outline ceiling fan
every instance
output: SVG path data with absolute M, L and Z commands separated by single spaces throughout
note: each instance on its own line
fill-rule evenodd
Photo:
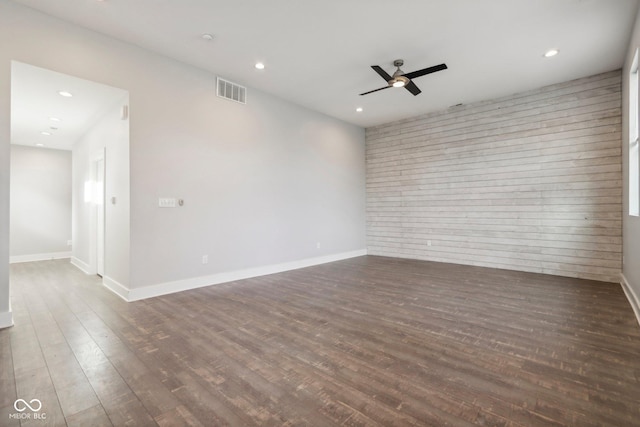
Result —
M 448 68 L 445 63 L 405 74 L 400 68 L 405 62 L 401 59 L 393 61 L 393 65 L 398 68 L 393 75 L 390 75 L 379 66 L 375 65 L 371 66 L 388 84 L 387 86 L 383 87 L 360 94 L 361 96 L 392 87 L 404 87 L 415 96 L 421 93 L 421 90 L 411 80 L 435 72 L 444 70 Z

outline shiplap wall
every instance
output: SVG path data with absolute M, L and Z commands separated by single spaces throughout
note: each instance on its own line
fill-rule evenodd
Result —
M 367 187 L 367 244 L 369 254 L 484 266 L 617 282 L 621 268 L 621 196 L 621 72 L 615 71 L 486 102 L 476 103 L 366 129 Z

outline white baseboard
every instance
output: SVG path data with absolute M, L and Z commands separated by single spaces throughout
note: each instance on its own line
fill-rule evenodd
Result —
M 130 290 L 125 286 L 113 279 L 107 276 L 103 276 L 103 285 L 120 297 L 125 301 L 129 301 Z
M 135 301 L 197 288 L 220 284 L 233 281 L 245 279 L 303 268 L 307 267 L 367 255 L 366 249 L 352 251 L 324 256 L 304 259 L 290 262 L 221 273 L 152 285 L 141 288 L 128 289 L 121 285 L 123 289 L 115 290 L 108 286 L 106 286 L 127 301 Z M 127 293 L 122 293 L 125 289 Z
M 638 322 L 640 325 L 640 299 L 639 297 L 629 283 L 624 275 L 621 272 L 621 285 L 626 296 L 629 301 L 636 316 Z
M 0 329 L 9 327 L 13 326 L 13 318 L 12 313 L 13 312 L 10 311 L 6 312 L 1 312 L 0 315 Z
M 86 263 L 75 257 L 71 257 L 70 263 L 82 271 L 86 274 L 93 274 L 89 271 L 91 270 L 90 266 Z
M 18 263 L 29 262 L 50 260 L 57 259 L 61 259 L 70 258 L 72 254 L 71 252 L 56 252 L 52 253 L 33 254 L 27 255 L 11 256 L 9 260 L 9 264 Z

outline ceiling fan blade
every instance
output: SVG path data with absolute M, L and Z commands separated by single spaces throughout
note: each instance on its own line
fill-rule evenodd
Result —
M 375 65 L 371 66 L 371 68 L 375 71 L 387 82 L 392 79 L 392 76 L 391 76 L 379 66 Z
M 405 88 L 415 96 L 416 96 L 421 93 L 421 90 L 411 81 L 406 85 L 404 86 Z
M 363 93 L 360 94 L 360 96 L 369 94 L 375 92 L 385 89 L 387 89 L 392 86 L 387 86 L 380 88 Z
M 414 71 L 415 72 L 406 73 L 404 76 L 410 79 L 412 79 L 426 75 L 432 73 L 444 70 L 448 68 L 445 63 L 438 65 L 420 70 Z

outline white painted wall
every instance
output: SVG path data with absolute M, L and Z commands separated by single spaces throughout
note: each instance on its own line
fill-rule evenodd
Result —
M 16 262 L 65 257 L 69 256 L 71 248 L 66 244 L 71 238 L 71 151 L 11 145 L 10 221 L 10 256 L 12 262 Z
M 211 75 L 203 74 L 192 78 L 190 87 L 169 87 L 160 80 L 151 92 L 163 92 L 176 102 L 166 105 L 137 104 L 133 92 L 131 102 L 132 126 L 132 209 L 140 214 L 132 218 L 132 241 L 144 243 L 132 248 L 132 265 L 143 266 L 132 273 L 132 286 L 137 287 L 177 280 L 186 277 L 204 276 L 349 251 L 364 249 L 364 150 L 363 131 L 255 91 L 249 91 L 249 104 L 243 105 L 215 97 Z M 153 122 L 144 138 L 151 143 L 146 149 L 137 145 L 134 124 L 136 120 Z M 184 207 L 173 209 L 158 209 L 157 197 L 172 197 L 184 199 Z M 209 264 L 202 265 L 202 255 L 209 255 Z
M 96 274 L 96 209 L 104 209 L 97 205 L 93 192 L 95 191 L 95 159 L 104 156 L 105 162 L 105 194 L 107 201 L 105 207 L 105 264 L 104 279 L 123 284 L 129 283 L 130 231 L 129 220 L 130 216 L 129 145 L 129 121 L 121 118 L 121 110 L 124 105 L 128 105 L 128 94 L 116 88 L 112 90 L 122 92 L 122 99 L 106 111 L 93 126 L 73 147 L 73 253 L 72 262 L 87 272 Z M 113 196 L 116 200 L 115 205 L 110 201 Z M 86 194 L 88 188 L 92 194 Z
M 297 106 L 249 88 L 247 106 L 215 97 L 215 75 L 144 50 L 60 21 L 10 2 L 0 1 L 0 38 L 11 41 L 0 50 L 0 160 L 3 166 L 0 176 L 0 230 L 8 231 L 8 177 L 3 174 L 8 165 L 9 73 L 11 59 L 124 89 L 130 93 L 131 236 L 129 277 L 117 280 L 126 290 L 293 261 L 365 250 L 365 193 L 364 130 Z M 7 252 L 5 239 L 0 239 L 0 310 L 8 310 Z M 157 197 L 176 197 L 185 199 L 185 207 L 173 209 L 157 208 Z M 200 258 L 208 254 L 210 263 L 203 265 Z
M 10 61 L 3 58 L 0 62 L 0 104 L 0 329 L 14 324 L 11 311 L 9 281 L 9 264 L 10 206 L 9 202 L 10 186 L 10 110 L 11 100 L 9 95 L 11 90 L 10 73 L 11 65 Z
M 635 50 L 640 47 L 640 10 L 637 15 L 633 33 L 628 50 L 623 71 L 622 87 L 623 99 L 623 112 L 622 116 L 623 120 L 622 146 L 623 160 L 622 160 L 623 172 L 623 253 L 625 260 L 623 267 L 623 274 L 634 296 L 637 310 L 640 303 L 640 217 L 634 216 L 629 216 L 629 152 L 628 148 L 629 140 L 629 74 L 632 63 Z M 640 321 L 640 312 L 637 313 Z

